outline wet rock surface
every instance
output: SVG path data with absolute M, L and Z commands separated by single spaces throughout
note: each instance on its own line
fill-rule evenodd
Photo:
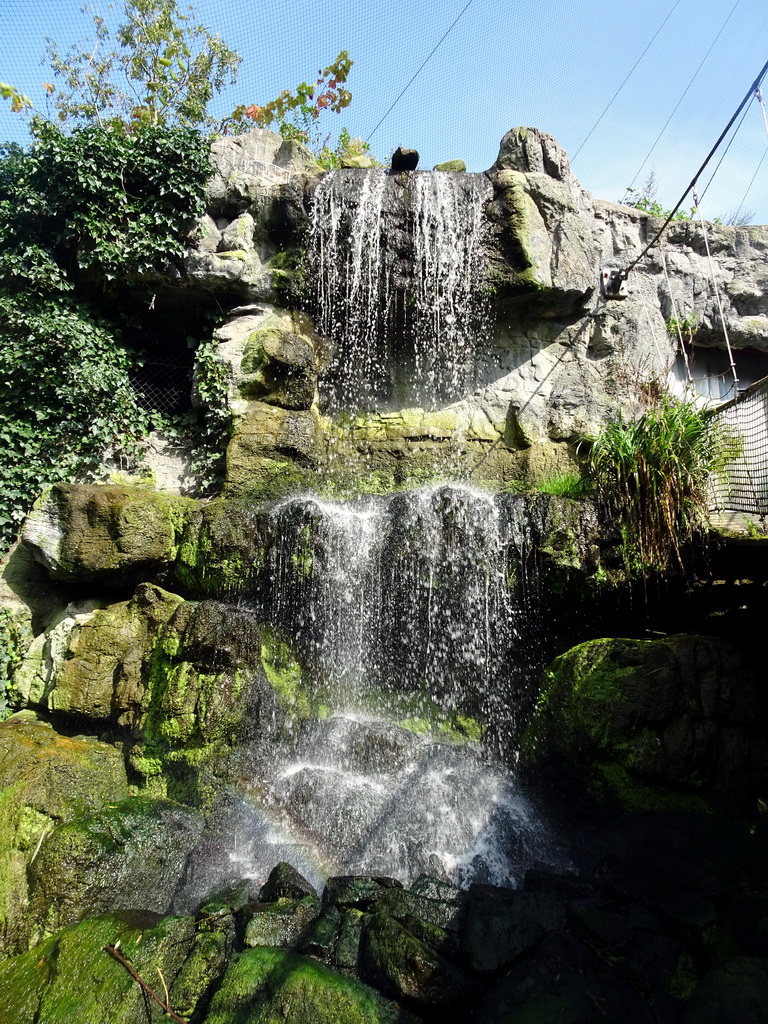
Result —
M 31 951 L 0 965 L 0 981 L 18 1015 L 13 1024 L 60 1018 L 34 1016 L 55 995 L 81 1020 L 93 1000 L 111 998 L 112 986 L 130 998 L 131 978 L 113 968 L 102 946 L 121 936 L 123 950 L 140 974 L 172 955 L 175 966 L 169 1006 L 199 1022 L 291 1020 L 297 1024 L 378 1021 L 430 1024 L 447 1018 L 493 1024 L 552 1020 L 580 1024 L 625 1018 L 633 1024 L 760 1021 L 767 1001 L 768 953 L 765 937 L 768 830 L 752 833 L 707 815 L 666 812 L 640 815 L 583 831 L 570 873 L 531 870 L 518 891 L 476 884 L 463 892 L 425 875 L 406 888 L 389 879 L 365 876 L 330 878 L 319 900 L 297 870 L 284 862 L 275 867 L 263 892 L 270 898 L 286 887 L 295 894 L 239 906 L 204 899 L 194 916 L 167 918 L 126 911 L 68 926 Z M 69 959 L 76 955 L 80 971 L 110 977 L 99 986 L 74 978 Z M 40 984 L 39 967 L 57 957 L 56 982 Z M 143 922 L 152 958 L 138 949 L 138 931 Z M 129 1024 L 141 1019 L 133 1008 L 116 1018 Z

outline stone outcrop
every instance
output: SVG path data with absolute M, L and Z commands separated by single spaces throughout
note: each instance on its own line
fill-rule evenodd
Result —
M 552 664 L 524 743 L 530 770 L 564 778 L 564 786 L 572 791 L 589 791 L 595 799 L 613 801 L 627 810 L 656 809 L 662 806 L 705 808 L 749 804 L 768 786 L 768 744 L 765 737 L 768 703 L 754 665 L 744 653 L 727 641 L 701 636 L 675 636 L 653 640 L 604 639 L 587 641 L 562 655 Z
M 742 383 L 768 371 L 768 228 L 706 225 L 715 266 L 712 280 L 700 223 L 675 221 L 629 276 L 627 297 L 609 300 L 601 292 L 601 270 L 629 266 L 662 224 L 658 217 L 595 198 L 581 188 L 556 140 L 534 128 L 516 128 L 504 135 L 497 160 L 487 174 L 494 191 L 486 209 L 488 288 L 492 294 L 492 327 L 479 344 L 473 383 L 432 409 L 413 410 L 402 404 L 386 413 L 414 417 L 439 414 L 450 427 L 450 461 L 458 460 L 457 476 L 505 482 L 512 478 L 538 480 L 573 465 L 573 445 L 583 435 L 595 432 L 619 408 L 636 410 L 648 382 L 671 380 L 673 388 L 683 386 L 677 336 L 668 326 L 685 320 L 693 326 L 691 359 L 707 374 L 719 357 L 706 352 L 725 347 L 714 288 L 716 282 Z M 258 128 L 247 135 L 214 143 L 216 174 L 210 186 L 210 209 L 188 262 L 185 284 L 220 294 L 226 322 L 217 330 L 220 357 L 231 367 L 230 405 L 236 419 L 229 467 L 237 488 L 249 462 L 262 494 L 301 484 L 307 468 L 326 467 L 338 422 L 309 424 L 298 413 L 328 404 L 330 382 L 324 375 L 333 342 L 318 338 L 309 319 L 285 310 L 307 309 L 306 276 L 318 269 L 302 263 L 318 170 L 304 150 Z M 408 461 L 421 475 L 445 473 L 447 446 L 429 430 L 402 435 L 398 449 L 345 434 L 347 456 L 380 470 Z M 393 252 L 408 250 L 405 204 L 398 224 L 396 214 L 388 244 Z M 253 418 L 246 401 L 259 401 L 291 411 L 286 422 L 273 422 L 275 414 Z M 260 331 L 272 331 L 245 354 L 242 340 Z M 231 308 L 234 301 L 262 304 L 246 310 Z M 396 278 L 409 273 L 397 263 Z M 369 434 L 378 430 L 374 415 Z

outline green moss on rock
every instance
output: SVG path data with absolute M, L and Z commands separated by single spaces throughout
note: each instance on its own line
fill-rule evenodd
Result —
M 267 679 L 275 692 L 283 710 L 289 719 L 325 718 L 329 714 L 324 692 L 314 689 L 305 676 L 287 636 L 275 627 L 264 627 L 261 632 L 260 659 Z
M 726 642 L 703 637 L 674 636 L 659 640 L 608 639 L 587 641 L 557 659 L 548 670 L 536 713 L 523 739 L 524 760 L 556 770 L 567 763 L 569 776 L 584 783 L 595 798 L 612 801 L 629 810 L 648 810 L 668 807 L 701 810 L 711 808 L 712 797 L 743 791 L 754 765 L 763 763 L 765 749 L 760 738 L 752 735 L 739 707 L 757 685 L 748 667 Z M 740 679 L 745 696 L 734 702 L 730 696 L 733 673 Z
M 104 915 L 62 930 L 37 947 L 0 965 L 0 988 L 3 994 L 2 1018 L 12 1024 L 102 1024 L 135 1024 L 140 1020 L 161 1020 L 161 1011 L 152 1009 L 144 993 L 125 968 L 103 948 L 117 945 L 136 971 L 156 986 L 158 969 L 165 978 L 172 979 L 179 970 L 194 938 L 194 922 L 189 918 L 166 918 L 160 921 L 157 915 L 133 913 Z
M 161 913 L 166 911 L 182 875 L 187 855 L 200 838 L 204 823 L 200 814 L 169 801 L 133 798 L 108 807 L 95 814 L 57 826 L 45 839 L 30 867 L 30 915 L 35 923 L 35 936 L 38 940 L 64 926 L 81 920 L 91 915 L 118 909 L 141 909 Z
M 33 550 L 35 557 L 45 565 L 54 579 L 69 582 L 85 581 L 112 586 L 123 586 L 149 577 L 175 561 L 187 521 L 197 508 L 195 501 L 139 488 L 77 484 L 58 484 L 39 500 L 25 527 L 22 540 Z
M 313 960 L 287 951 L 262 947 L 245 951 L 230 967 L 212 1001 L 205 1024 L 395 1024 L 400 1017 L 397 1008 L 364 984 L 341 976 Z

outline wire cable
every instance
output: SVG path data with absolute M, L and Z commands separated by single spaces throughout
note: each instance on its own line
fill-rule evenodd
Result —
M 610 108 L 614 101 L 621 91 L 656 39 L 679 4 L 681 0 L 676 0 L 672 8 L 634 64 L 585 138 L 570 160 L 571 164 L 573 163 Z
M 766 62 L 712 148 L 701 166 L 685 190 L 675 206 L 668 215 L 662 226 L 653 238 L 642 251 L 624 270 L 619 273 L 624 280 L 629 273 L 640 261 L 659 239 L 684 201 L 689 192 L 694 190 L 699 177 L 709 163 L 725 137 L 751 97 L 759 92 L 763 79 L 768 71 L 768 62 Z
M 629 188 L 633 186 L 674 116 L 723 32 L 739 4 L 742 0 L 736 0 L 732 8 L 687 85 L 641 164 L 631 182 Z
M 373 129 L 365 140 L 367 144 L 378 129 L 394 108 L 416 78 L 424 68 L 446 38 L 473 2 L 473 0 L 468 1 L 454 20 L 407 83 Z
M 700 199 L 703 199 L 713 180 L 723 162 L 745 119 L 749 111 L 749 107 L 746 107 L 739 123 L 730 138 L 727 145 L 724 150 L 707 183 L 701 192 Z
M 748 186 L 738 207 L 733 215 L 732 223 L 738 223 L 738 218 L 750 192 L 756 178 L 768 153 L 768 149 L 766 147 Z M 731 222 L 730 217 L 728 222 Z

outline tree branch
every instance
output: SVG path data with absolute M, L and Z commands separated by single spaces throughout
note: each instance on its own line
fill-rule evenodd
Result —
M 134 979 L 158 1004 L 166 1014 L 179 1024 L 188 1024 L 185 1020 L 174 1012 L 152 989 L 148 984 L 133 968 L 114 946 L 105 945 L 103 949 L 107 952 L 123 966 Z

